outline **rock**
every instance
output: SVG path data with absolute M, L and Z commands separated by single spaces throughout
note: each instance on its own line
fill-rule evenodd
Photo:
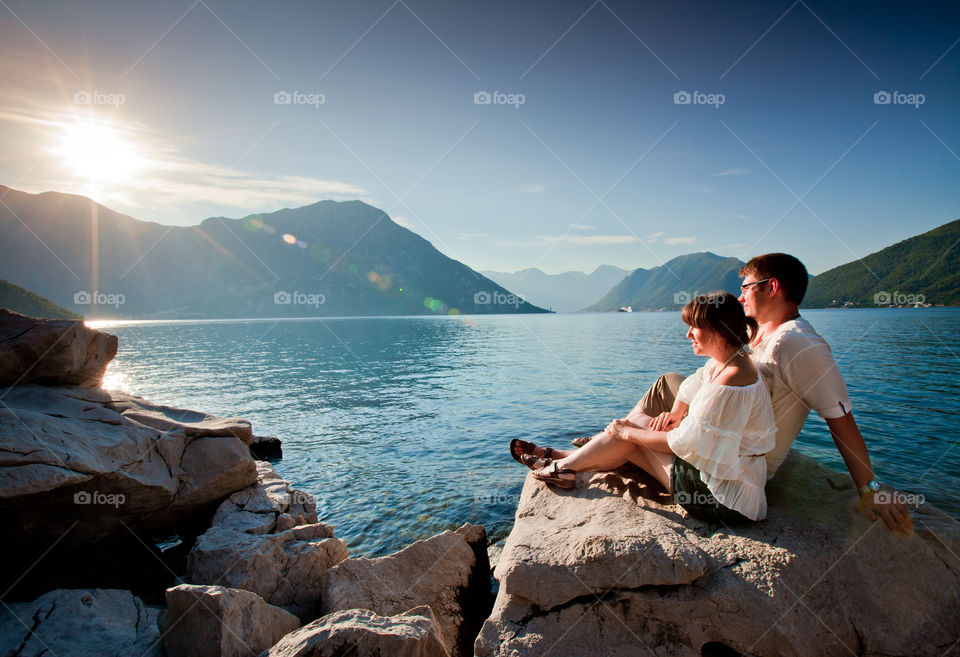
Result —
M 354 657 L 449 657 L 441 629 L 429 607 L 419 606 L 397 615 L 385 617 L 368 610 L 356 609 L 334 612 L 315 621 L 286 636 L 262 656 L 264 657 L 338 657 L 347 655 Z
M 268 604 L 259 596 L 247 591 L 217 586 L 179 585 L 166 590 L 167 609 L 160 622 L 167 657 L 256 657 L 286 635 L 301 626 L 297 617 L 282 609 Z
M 59 320 L 31 318 L 4 308 L 0 310 L 0 387 L 34 382 L 46 384 L 99 385 L 107 366 L 117 353 L 118 338 L 86 326 L 82 320 Z
M 375 559 L 348 559 L 326 572 L 323 583 L 322 610 L 324 614 L 347 609 L 367 609 L 383 616 L 391 616 L 420 605 L 427 605 L 432 609 L 447 641 L 447 647 L 453 655 L 469 654 L 472 636 L 468 636 L 470 620 L 465 615 L 463 605 L 465 597 L 478 591 L 470 576 L 478 577 L 477 560 L 473 549 L 463 535 L 479 540 L 484 528 L 467 525 L 456 532 L 448 531 L 415 543 L 392 555 Z M 481 567 L 479 574 L 489 591 L 489 579 Z M 485 535 L 483 539 L 485 557 Z
M 156 619 L 160 609 L 146 606 L 128 591 L 111 589 L 61 589 L 48 592 L 31 602 L 5 603 L 0 609 L 0 654 L 21 657 L 47 657 L 57 655 L 64 657 L 102 657 L 106 655 L 135 655 L 141 657 L 163 657 L 163 649 Z
M 255 534 L 263 534 L 281 531 L 297 526 L 317 523 L 316 502 L 312 495 L 291 488 L 289 482 L 280 478 L 268 462 L 256 461 L 258 480 L 256 484 L 233 494 L 221 504 L 214 516 L 212 524 L 214 526 Z
M 279 606 L 296 615 L 305 623 L 319 617 L 323 575 L 326 571 L 347 558 L 348 552 L 345 540 L 334 538 L 333 527 L 321 523 L 296 527 L 275 534 L 255 534 L 215 526 L 199 537 L 188 558 L 188 570 L 190 583 L 200 585 L 217 585 L 246 590 L 257 594 L 269 604 Z
M 245 449 L 252 434 L 248 421 L 218 418 L 194 411 L 154 405 L 143 399 L 118 392 L 89 387 L 25 385 L 0 389 L 5 404 L 0 410 L 0 509 L 15 510 L 21 500 L 31 515 L 21 533 L 59 539 L 67 527 L 50 521 L 62 513 L 72 520 L 85 509 L 95 509 L 96 524 L 82 521 L 70 534 L 83 540 L 100 539 L 104 533 L 121 530 L 120 521 L 135 531 L 166 531 L 177 517 L 214 502 L 257 482 L 256 464 Z M 108 495 L 124 498 L 104 503 L 96 498 Z M 36 513 L 37 505 L 43 505 L 43 515 Z
M 924 503 L 912 512 L 917 534 L 908 537 L 893 535 L 880 522 L 872 523 L 858 513 L 852 482 L 793 451 L 768 486 L 768 520 L 752 526 L 714 527 L 688 516 L 681 508 L 646 499 L 644 489 L 628 476 L 612 473 L 582 474 L 575 490 L 559 491 L 528 477 L 517 509 L 516 521 L 494 574 L 501 584 L 494 610 L 474 644 L 478 656 L 621 654 L 693 655 L 742 653 L 754 656 L 939 655 L 955 643 L 960 622 L 960 522 Z
M 249 422 L 157 405 L 127 394 L 92 387 L 27 385 L 0 389 L 0 504 L 0 526 L 18 540 L 2 542 L 0 556 L 8 567 L 3 579 L 17 577 L 19 563 L 25 568 L 52 545 L 71 554 L 79 550 L 96 551 L 104 544 L 138 536 L 138 542 L 178 534 L 184 523 L 197 514 L 210 513 L 226 497 L 257 482 L 257 470 L 247 448 L 252 434 Z
M 250 446 L 251 455 L 258 460 L 267 461 L 282 460 L 282 444 L 280 439 L 276 437 L 262 436 L 254 436 Z

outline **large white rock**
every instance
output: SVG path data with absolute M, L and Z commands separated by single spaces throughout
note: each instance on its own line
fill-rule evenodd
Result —
M 42 386 L 33 384 L 0 389 L 4 403 L 0 410 L 0 500 L 5 520 L 18 528 L 18 547 L 28 553 L 48 548 L 54 541 L 85 548 L 116 535 L 129 538 L 131 530 L 140 534 L 169 535 L 177 532 L 177 523 L 187 515 L 220 502 L 232 493 L 257 482 L 257 469 L 247 447 L 253 434 L 247 420 L 220 418 L 189 410 L 157 405 L 132 395 L 90 387 L 68 386 Z
M 117 337 L 85 326 L 82 320 L 37 319 L 23 315 L 0 307 L 0 387 L 34 382 L 51 384 L 99 385 L 107 366 L 117 353 L 118 343 Z
M 702 655 L 722 646 L 753 656 L 941 655 L 960 637 L 960 522 L 926 504 L 912 512 L 917 532 L 909 537 L 893 535 L 880 522 L 872 523 L 856 511 L 856 493 L 848 477 L 830 471 L 793 451 L 768 487 L 769 519 L 750 527 L 714 527 L 692 518 L 678 507 L 645 498 L 647 492 L 636 480 L 613 473 L 580 474 L 578 488 L 566 491 L 550 488 L 528 476 L 518 506 L 515 523 L 494 573 L 500 584 L 497 603 L 474 646 L 479 657 L 541 655 Z
M 323 577 L 327 570 L 347 558 L 348 550 L 345 541 L 334 537 L 333 527 L 320 523 L 301 526 L 273 534 L 255 534 L 215 526 L 199 537 L 188 557 L 188 577 L 191 584 L 216 585 L 246 590 L 257 594 L 270 604 L 282 607 L 296 615 L 304 622 L 309 622 L 320 615 L 320 601 Z
M 293 488 L 275 472 L 271 464 L 264 461 L 256 461 L 258 476 L 257 483 L 233 494 L 221 504 L 214 516 L 212 524 L 214 526 L 255 534 L 273 533 L 297 526 L 317 523 L 316 503 L 313 496 Z
M 323 583 L 322 610 L 324 614 L 350 609 L 368 609 L 384 616 L 391 616 L 420 605 L 427 605 L 432 609 L 447 641 L 447 646 L 452 655 L 460 655 L 461 629 L 466 619 L 463 608 L 465 595 L 471 590 L 471 575 L 475 574 L 476 555 L 464 534 L 473 526 L 467 526 L 456 532 L 447 531 L 425 540 L 418 541 L 391 555 L 374 559 L 348 559 L 327 572 Z M 485 585 L 490 585 L 486 572 L 478 572 L 475 576 L 486 578 Z M 482 549 L 485 554 L 485 535 Z
M 21 657 L 100 657 L 118 655 L 144 657 L 163 657 L 163 648 L 156 618 L 161 609 L 146 606 L 128 591 L 112 589 L 58 589 L 47 593 L 29 603 L 7 603 L 0 607 L 0 654 Z
M 286 636 L 261 657 L 392 657 L 449 657 L 441 629 L 429 607 L 421 606 L 390 617 L 385 617 L 368 610 L 356 609 L 334 612 L 315 621 Z
M 264 650 L 269 648 L 285 635 L 297 629 L 301 625 L 296 616 L 280 608 L 267 604 L 260 596 L 247 591 L 216 586 L 179 585 L 166 590 L 167 609 L 161 616 L 160 623 L 167 657 L 256 657 Z

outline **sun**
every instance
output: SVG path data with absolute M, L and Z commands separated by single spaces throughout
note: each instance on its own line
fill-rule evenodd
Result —
M 98 187 L 127 183 L 135 179 L 138 172 L 143 168 L 145 161 L 135 146 L 132 138 L 110 123 L 91 121 L 76 121 L 63 124 L 59 143 L 52 151 L 59 157 L 63 166 L 79 179 L 85 180 L 93 186 Z

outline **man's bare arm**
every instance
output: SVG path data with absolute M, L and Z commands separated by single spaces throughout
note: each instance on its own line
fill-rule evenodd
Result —
M 867 447 L 851 412 L 839 418 L 825 419 L 834 441 L 857 487 L 861 487 L 874 478 Z M 901 503 L 893 499 L 888 503 L 878 503 L 875 495 L 871 492 L 860 496 L 859 508 L 861 513 L 872 520 L 881 518 L 890 530 L 899 533 L 912 533 L 913 529 L 908 509 Z

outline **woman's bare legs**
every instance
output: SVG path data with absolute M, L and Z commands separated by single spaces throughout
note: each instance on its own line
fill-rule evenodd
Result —
M 584 447 L 573 451 L 558 460 L 558 467 L 571 469 L 578 472 L 585 471 L 595 471 L 614 470 L 630 462 L 645 470 L 653 476 L 669 491 L 670 487 L 670 471 L 674 458 L 673 454 L 662 453 L 641 445 L 613 437 L 605 431 L 593 437 Z M 648 426 L 650 418 L 643 416 L 633 420 L 638 426 Z

